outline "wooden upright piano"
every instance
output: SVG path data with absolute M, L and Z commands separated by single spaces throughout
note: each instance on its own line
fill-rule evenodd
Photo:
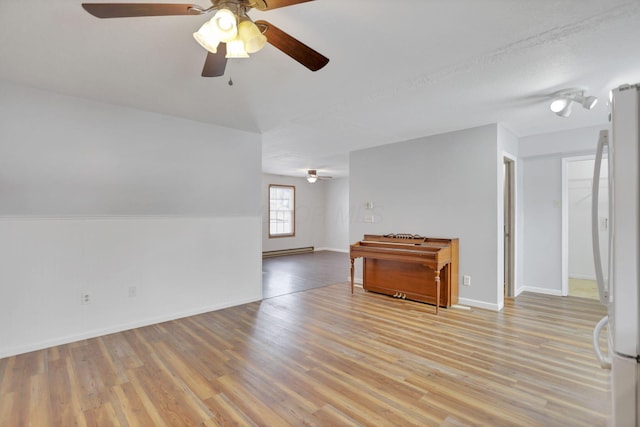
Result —
M 365 290 L 427 303 L 435 305 L 436 315 L 439 306 L 448 307 L 458 302 L 458 239 L 429 238 L 410 234 L 392 234 L 388 235 L 364 235 L 364 239 L 350 246 L 351 273 L 351 290 L 353 294 L 354 278 L 354 260 L 363 257 L 363 286 Z

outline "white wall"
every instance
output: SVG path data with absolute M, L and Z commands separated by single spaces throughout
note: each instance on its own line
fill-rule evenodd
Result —
M 263 251 L 290 249 L 313 246 L 316 250 L 329 250 L 343 252 L 349 252 L 349 178 L 338 178 L 327 180 L 318 180 L 314 185 L 307 182 L 306 178 L 301 178 L 268 174 L 263 174 L 262 181 L 262 221 L 263 225 L 262 238 Z M 270 184 L 291 185 L 296 188 L 296 236 L 290 237 L 268 238 L 268 190 Z
M 259 241 L 260 221 L 258 217 L 194 218 L 170 218 L 124 217 L 120 218 L 66 219 L 52 218 L 0 220 L 1 293 L 0 304 L 0 357 L 177 318 L 261 299 L 260 251 Z M 93 300 L 90 304 L 80 305 L 80 294 L 87 291 Z M 128 294 L 130 286 L 136 287 L 136 297 L 130 298 Z
M 316 248 L 324 247 L 325 195 L 325 181 L 320 180 L 314 184 L 308 183 L 305 178 L 262 174 L 262 193 L 261 197 L 262 215 L 262 248 L 264 252 L 276 250 L 299 248 L 312 246 Z M 285 185 L 291 185 L 295 187 L 296 220 L 295 227 L 295 236 L 287 237 L 269 238 L 269 212 L 268 197 L 270 184 Z
M 562 262 L 562 213 L 561 209 L 562 191 L 562 173 L 561 158 L 557 155 L 528 158 L 523 160 L 523 180 L 522 187 L 524 195 L 524 260 L 523 270 L 524 276 L 524 289 L 539 292 L 560 295 L 562 277 L 561 272 Z
M 350 156 L 350 242 L 360 241 L 364 234 L 414 233 L 432 237 L 460 238 L 460 275 L 472 275 L 471 287 L 460 286 L 460 303 L 500 310 L 497 288 L 500 286 L 496 258 L 498 251 L 498 203 L 499 171 L 502 167 L 502 153 L 498 153 L 498 125 L 489 125 L 482 127 L 428 137 L 352 152 Z M 374 209 L 366 209 L 366 202 L 374 202 Z M 374 217 L 374 222 L 365 222 L 365 217 Z M 356 273 L 361 277 L 361 263 Z
M 261 299 L 260 212 L 261 136 L 189 121 L 50 93 L 0 82 L 0 357 L 250 301 Z M 92 303 L 82 306 L 80 302 L 81 292 L 91 293 Z M 130 286 L 136 286 L 137 297 L 128 297 Z
M 518 148 L 519 156 L 524 158 L 528 157 L 553 155 L 572 156 L 582 154 L 590 154 L 594 152 L 600 130 L 608 128 L 605 123 L 601 126 L 596 126 L 576 129 L 565 131 L 541 134 L 520 138 Z M 559 120 L 565 120 L 560 117 Z
M 521 290 L 528 290 L 556 295 L 562 295 L 562 162 L 563 158 L 595 153 L 599 131 L 607 126 L 606 125 L 520 138 L 519 149 L 522 168 L 523 216 L 523 280 Z
M 324 247 L 330 250 L 344 252 L 348 252 L 350 244 L 349 229 L 349 178 L 341 178 L 325 181 L 325 200 Z
M 592 182 L 591 177 L 594 165 L 594 160 L 581 160 L 567 163 L 568 181 L 568 242 L 569 246 L 568 257 L 568 267 L 569 277 L 595 280 L 595 271 L 592 252 L 591 223 Z

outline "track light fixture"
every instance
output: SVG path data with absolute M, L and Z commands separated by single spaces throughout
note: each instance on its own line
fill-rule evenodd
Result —
M 571 110 L 573 103 L 581 104 L 583 108 L 590 110 L 594 108 L 598 100 L 596 96 L 585 96 L 583 91 L 578 92 L 568 92 L 562 93 L 553 99 L 552 103 L 549 105 L 552 112 L 561 117 L 567 117 L 571 114 Z

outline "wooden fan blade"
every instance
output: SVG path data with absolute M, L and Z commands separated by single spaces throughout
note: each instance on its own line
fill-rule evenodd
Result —
M 190 4 L 172 4 L 116 3 L 83 3 L 82 6 L 88 13 L 99 18 L 113 18 L 132 17 L 155 16 L 188 15 L 196 15 L 201 14 L 202 8 L 196 5 Z
M 263 33 L 267 38 L 268 43 L 269 43 L 312 71 L 316 71 L 324 67 L 329 61 L 329 59 L 281 30 L 273 25 L 263 20 L 259 20 L 254 23 L 259 27 L 265 29 Z
M 227 61 L 226 54 L 226 43 L 221 43 L 217 49 L 217 53 L 213 53 L 209 52 L 208 53 L 201 75 L 204 77 L 216 77 L 224 75 L 225 70 Z
M 312 1 L 314 0 L 255 0 L 254 8 L 264 11 L 293 5 L 306 2 Z

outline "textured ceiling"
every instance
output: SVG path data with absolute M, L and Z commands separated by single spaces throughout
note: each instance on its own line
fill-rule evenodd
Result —
M 263 172 L 302 176 L 309 167 L 334 176 L 347 176 L 349 151 L 459 129 L 498 122 L 518 136 L 522 136 L 607 123 L 607 91 L 620 84 L 640 82 L 640 1 L 602 0 L 397 0 L 393 2 L 372 0 L 318 0 L 268 12 L 252 11 L 250 17 L 270 22 L 332 59 L 327 66 L 314 74 L 271 46 L 245 60 L 230 60 L 223 78 L 200 78 L 206 53 L 191 36 L 208 17 L 198 16 L 98 19 L 86 13 L 76 0 L 1 0 L 0 5 L 0 79 L 36 88 L 220 125 L 263 134 Z M 601 102 L 591 111 L 575 108 L 570 118 L 559 118 L 548 111 L 550 95 L 565 88 L 579 88 L 599 97 Z

